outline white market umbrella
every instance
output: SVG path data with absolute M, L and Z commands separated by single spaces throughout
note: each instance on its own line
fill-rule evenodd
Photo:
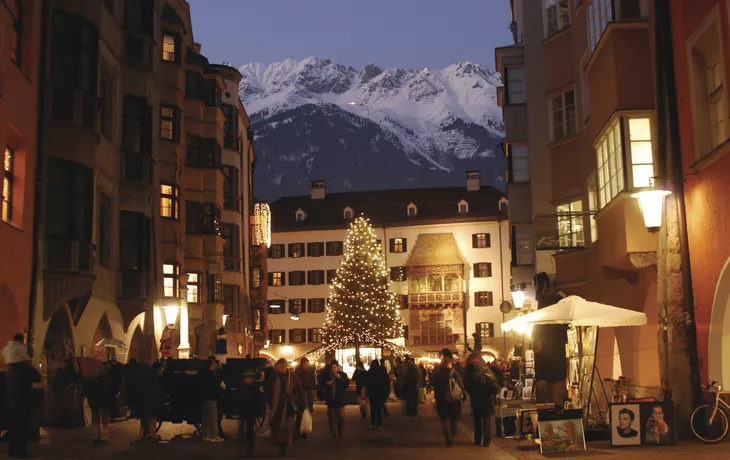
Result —
M 127 346 L 119 340 L 114 338 L 105 338 L 94 345 L 97 347 L 110 347 L 114 348 L 128 350 Z
M 578 296 L 568 296 L 555 304 L 505 322 L 501 326 L 503 332 L 514 330 L 521 332 L 527 332 L 533 325 L 548 324 L 570 324 L 577 326 L 619 327 L 630 326 L 641 326 L 647 324 L 647 317 L 644 313 L 595 302 L 588 301 Z

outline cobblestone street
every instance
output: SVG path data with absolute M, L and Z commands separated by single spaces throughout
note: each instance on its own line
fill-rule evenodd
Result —
M 439 424 L 432 406 L 428 404 L 421 405 L 418 417 L 414 419 L 403 415 L 401 404 L 389 404 L 391 417 L 385 420 L 385 431 L 373 431 L 360 417 L 356 406 L 346 407 L 346 424 L 344 441 L 332 440 L 327 430 L 326 412 L 324 406 L 315 406 L 314 432 L 307 440 L 296 442 L 290 449 L 289 457 L 315 459 L 327 454 L 343 459 L 365 459 L 370 460 L 393 458 L 400 460 L 419 459 L 435 459 L 445 455 L 462 460 L 480 459 L 525 460 L 546 458 L 537 450 L 530 450 L 525 442 L 496 438 L 489 448 L 477 448 L 472 443 L 469 410 L 465 409 L 455 445 L 449 449 L 444 444 Z M 30 453 L 37 458 L 60 459 L 95 458 L 126 459 L 141 458 L 158 459 L 214 457 L 220 459 L 242 457 L 246 449 L 233 439 L 219 444 L 203 443 L 191 426 L 164 424 L 160 431 L 161 441 L 136 441 L 137 420 L 111 424 L 110 430 L 111 440 L 107 446 L 95 447 L 90 443 L 94 433 L 93 427 L 66 430 L 48 429 L 48 437 L 41 442 L 30 446 Z M 730 459 L 730 446 L 726 443 L 709 447 L 689 440 L 672 447 L 616 449 L 610 449 L 606 443 L 591 443 L 587 453 L 553 455 L 547 458 L 569 458 L 658 459 L 695 457 L 705 459 Z M 269 443 L 266 428 L 259 435 L 254 456 L 261 458 L 277 458 L 276 448 Z M 224 429 L 231 439 L 236 429 L 236 421 L 224 421 Z M 4 444 L 0 458 L 7 458 Z

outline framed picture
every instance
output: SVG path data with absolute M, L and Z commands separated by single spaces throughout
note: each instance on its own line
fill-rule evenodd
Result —
M 576 384 L 580 382 L 579 363 L 579 357 L 574 357 L 570 359 L 570 372 L 569 376 L 571 384 L 576 383 Z
M 578 355 L 579 353 L 579 346 L 577 330 L 574 328 L 572 328 L 567 331 L 568 344 L 569 350 L 571 356 Z
M 642 445 L 673 445 L 675 441 L 674 410 L 672 402 L 652 402 L 650 403 L 640 403 L 640 420 Z
M 642 437 L 641 438 L 640 404 L 610 404 L 610 411 L 611 446 L 634 446 L 641 445 Z
M 570 452 L 585 451 L 586 447 L 582 419 L 569 419 L 565 420 L 545 421 L 538 421 L 538 427 L 540 442 L 541 454 L 549 453 Z

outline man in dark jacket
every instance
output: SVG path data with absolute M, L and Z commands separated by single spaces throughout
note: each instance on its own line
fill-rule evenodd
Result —
M 342 410 L 345 404 L 345 393 L 349 385 L 349 380 L 346 374 L 341 371 L 337 361 L 333 360 L 330 364 L 329 373 L 325 380 L 326 392 L 326 402 L 328 409 L 328 418 L 331 436 L 343 438 L 344 420 Z
M 306 433 L 300 433 L 303 411 L 308 410 L 312 415 L 313 411 L 313 392 L 316 386 L 314 372 L 310 365 L 309 361 L 306 357 L 302 357 L 297 368 L 294 372 L 302 386 L 305 396 L 304 406 L 298 414 L 296 418 L 295 437 L 304 439 L 308 438 Z
M 465 372 L 465 377 L 464 381 L 466 389 L 470 397 L 474 422 L 475 444 L 479 446 L 489 447 L 491 440 L 491 420 L 495 413 L 494 398 L 500 388 L 497 383 L 497 380 L 490 368 L 488 367 L 479 354 L 475 353 L 469 357 L 467 366 Z
M 242 385 L 239 391 L 239 400 L 240 408 L 239 412 L 241 417 L 240 428 L 240 435 L 243 435 L 245 429 L 245 437 L 247 444 L 247 455 L 252 457 L 255 437 L 255 424 L 256 418 L 262 414 L 264 407 L 264 395 L 262 387 L 263 384 L 257 380 L 257 376 L 254 370 L 251 369 L 244 371 Z
M 40 375 L 31 365 L 24 344 L 24 338 L 22 334 L 16 334 L 3 351 L 3 359 L 8 366 L 7 385 L 7 398 L 9 406 L 8 416 L 9 426 L 9 456 L 15 456 L 19 458 L 28 458 L 27 448 L 30 426 L 32 383 L 40 381 Z
M 442 360 L 438 368 L 434 370 L 433 380 L 434 392 L 437 413 L 441 421 L 444 435 L 447 446 L 450 447 L 455 443 L 453 437 L 457 430 L 457 424 L 461 414 L 461 409 L 462 403 L 466 396 L 461 375 L 455 370 L 453 353 L 445 347 L 442 351 Z M 462 394 L 461 398 L 455 399 L 451 391 L 451 380 L 454 380 Z
M 406 401 L 406 415 L 417 417 L 418 409 L 418 391 L 420 379 L 419 372 L 414 360 L 407 356 L 403 368 L 403 385 L 402 387 L 403 395 Z
M 385 401 L 389 393 L 390 387 L 390 380 L 386 371 L 377 360 L 373 360 L 367 374 L 366 386 L 365 390 L 369 399 L 370 404 L 371 426 L 383 430 L 383 413 L 385 406 Z

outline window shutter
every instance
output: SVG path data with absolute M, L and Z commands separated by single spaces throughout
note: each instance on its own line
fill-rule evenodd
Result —
M 493 294 L 490 290 L 488 293 L 487 291 L 487 306 L 493 306 Z
M 294 279 L 294 272 L 289 272 L 288 275 L 289 279 L 289 283 L 290 285 L 294 285 L 293 281 Z
M 394 253 L 395 249 L 395 239 L 390 239 L 389 242 L 389 251 L 390 253 Z
M 489 338 L 494 337 L 494 323 L 489 323 Z
M 504 93 L 505 101 L 508 105 L 510 103 L 509 98 L 509 68 L 505 66 L 504 71 Z
M 512 226 L 511 231 L 511 236 L 510 245 L 512 261 L 512 265 L 517 265 L 517 255 L 516 232 L 516 226 Z
M 288 257 L 293 257 L 293 244 L 290 243 L 288 246 Z
M 403 245 L 403 253 L 406 253 L 408 251 L 407 246 L 407 239 L 405 238 L 402 239 Z
M 268 333 L 268 338 L 269 342 L 272 342 L 273 340 L 273 330 L 269 330 Z
M 492 277 L 492 265 L 491 263 L 487 263 L 487 277 Z
M 313 279 L 313 274 L 312 276 L 313 271 L 309 270 L 311 271 L 307 271 L 307 284 L 310 284 L 311 286 Z
M 272 258 L 273 252 L 271 247 L 269 247 L 268 250 L 268 258 Z
M 286 284 L 286 277 L 284 272 L 280 272 L 282 273 L 281 280 L 282 286 L 285 286 Z
M 482 323 L 476 323 L 475 332 L 477 337 L 481 337 L 482 333 Z
M 491 233 L 487 233 L 486 236 L 486 247 L 489 248 L 491 247 Z
M 307 243 L 307 256 L 310 257 L 312 256 L 313 243 Z
M 307 299 L 307 312 L 312 312 L 312 299 Z
M 273 284 L 273 273 L 269 272 L 271 273 L 268 273 L 268 282 L 269 286 L 272 286 Z
M 480 306 L 479 299 L 479 292 L 475 292 L 474 295 L 474 305 L 476 306 Z
M 473 234 L 472 237 L 472 246 L 473 248 L 477 248 L 478 246 L 478 239 L 477 234 Z
M 312 343 L 313 341 L 313 329 L 309 328 L 308 330 L 307 328 L 307 342 Z
M 404 266 L 404 267 L 401 268 L 402 272 L 402 279 L 403 281 L 407 281 L 408 277 L 408 268 Z
M 406 340 L 408 340 L 409 336 L 409 326 L 405 325 L 403 328 L 403 333 L 405 341 Z

